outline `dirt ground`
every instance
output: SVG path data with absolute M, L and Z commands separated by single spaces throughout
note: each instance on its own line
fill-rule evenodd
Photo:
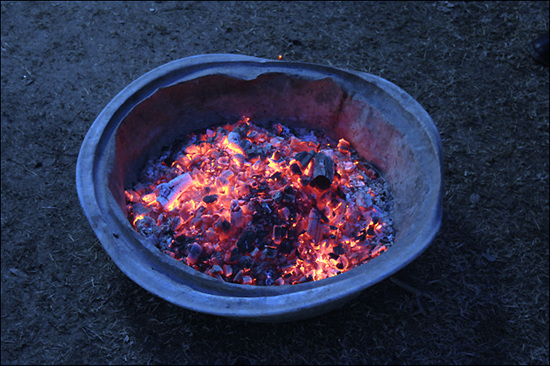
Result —
M 549 2 L 149 2 L 1 2 L 1 364 L 549 364 L 549 69 L 534 62 L 527 49 L 529 42 L 548 29 Z M 120 90 L 147 71 L 175 59 L 205 53 L 232 53 L 317 63 L 368 72 L 390 80 L 412 95 L 431 115 L 440 131 L 444 148 L 444 217 L 440 232 L 427 251 L 389 279 L 372 286 L 344 307 L 313 319 L 293 323 L 271 324 L 248 323 L 187 311 L 155 297 L 127 278 L 106 254 L 82 212 L 75 187 L 75 167 L 81 142 L 97 115 Z

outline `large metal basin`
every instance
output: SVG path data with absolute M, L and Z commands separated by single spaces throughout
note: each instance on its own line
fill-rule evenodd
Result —
M 431 118 L 413 98 L 397 86 L 381 78 L 365 73 L 312 64 L 269 60 L 239 55 L 214 54 L 194 56 L 174 61 L 152 70 L 127 86 L 109 103 L 93 123 L 81 147 L 76 170 L 77 189 L 81 204 L 94 231 L 108 254 L 128 277 L 150 292 L 176 305 L 199 312 L 248 320 L 274 322 L 308 318 L 336 308 L 371 286 L 398 271 L 420 255 L 432 241 L 440 226 L 442 211 L 442 148 L 439 134 Z M 244 114 L 259 122 L 272 120 L 319 129 L 335 139 L 344 138 L 365 158 L 376 166 L 390 183 L 394 199 L 394 213 L 395 241 L 388 251 L 367 263 L 335 277 L 296 285 L 274 286 L 254 286 L 226 283 L 199 272 L 162 253 L 133 230 L 125 216 L 124 185 L 136 179 L 136 174 L 146 159 L 157 154 L 161 147 L 183 134 L 208 126 L 237 119 Z

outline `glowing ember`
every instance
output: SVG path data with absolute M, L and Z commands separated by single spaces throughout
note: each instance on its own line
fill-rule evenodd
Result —
M 163 252 L 204 273 L 228 282 L 253 285 L 274 285 L 293 284 L 330 277 L 345 272 L 383 253 L 394 240 L 391 222 L 391 199 L 387 185 L 377 173 L 355 153 L 349 143 L 343 139 L 336 143 L 319 133 L 297 129 L 293 132 L 281 124 L 272 124 L 270 131 L 250 123 L 248 117 L 199 135 L 193 134 L 182 148 L 171 147 L 158 161 L 150 161 L 142 174 L 141 182 L 126 191 L 129 220 L 137 231 L 150 240 Z

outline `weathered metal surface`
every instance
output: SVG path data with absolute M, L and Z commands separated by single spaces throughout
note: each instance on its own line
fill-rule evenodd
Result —
M 109 103 L 93 123 L 81 147 L 76 170 L 77 189 L 81 204 L 92 227 L 106 251 L 127 276 L 147 290 L 172 303 L 194 311 L 248 320 L 272 322 L 288 321 L 312 317 L 340 306 L 370 286 L 386 278 L 405 266 L 421 254 L 435 237 L 441 223 L 442 207 L 442 145 L 437 129 L 426 111 L 406 92 L 384 79 L 365 73 L 311 64 L 270 60 L 240 55 L 213 54 L 189 57 L 171 62 L 151 71 L 130 84 Z M 226 283 L 199 272 L 165 255 L 133 230 L 125 215 L 124 184 L 136 179 L 137 171 L 147 158 L 156 154 L 163 145 L 188 132 L 225 121 L 235 120 L 244 114 L 256 122 L 273 120 L 318 129 L 336 139 L 345 138 L 366 159 L 377 166 L 391 185 L 394 201 L 395 242 L 384 254 L 363 265 L 335 277 L 296 285 L 276 286 L 251 286 Z

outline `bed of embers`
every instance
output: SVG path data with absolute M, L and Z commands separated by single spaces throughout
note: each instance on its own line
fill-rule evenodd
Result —
M 227 282 L 251 285 L 285 285 L 317 280 L 337 275 L 365 263 L 386 251 L 394 240 L 391 216 L 392 202 L 389 187 L 378 172 L 356 153 L 346 140 L 334 141 L 319 132 L 298 128 L 291 129 L 275 121 L 264 128 L 243 117 L 239 122 L 197 132 L 165 149 L 159 158 L 150 160 L 142 171 L 139 182 L 126 190 L 128 218 L 136 231 L 152 242 L 163 252 L 197 270 Z

